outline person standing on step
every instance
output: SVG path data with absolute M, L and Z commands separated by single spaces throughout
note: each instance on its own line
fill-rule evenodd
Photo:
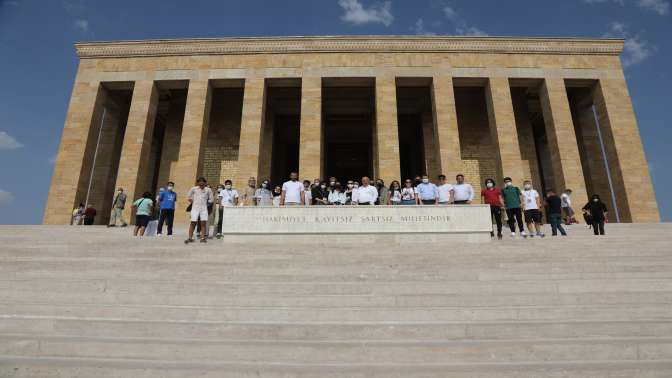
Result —
M 255 206 L 256 204 L 255 196 L 256 190 L 256 178 L 251 176 L 248 180 L 248 184 L 243 191 L 240 199 L 242 206 Z
M 465 183 L 464 175 L 459 173 L 456 177 L 456 184 L 453 185 L 453 191 L 454 197 L 453 204 L 471 204 L 474 198 L 474 192 L 473 188 L 471 184 Z
M 232 180 L 225 180 L 224 188 L 219 191 L 218 198 L 219 202 L 218 215 L 218 219 L 216 232 L 216 236 L 218 239 L 222 237 L 222 232 L 223 218 L 225 214 L 224 209 L 233 207 L 238 205 L 239 201 L 239 194 L 232 186 Z
M 72 219 L 71 224 L 74 225 L 81 225 L 82 223 L 82 219 L 85 208 L 84 204 L 83 203 L 79 203 L 78 207 L 74 208 L 72 214 Z
M 208 209 L 214 202 L 214 198 L 212 190 L 206 186 L 207 182 L 204 177 L 199 177 L 197 181 L 197 185 L 191 188 L 187 194 L 190 210 L 190 220 L 191 220 L 188 232 L 188 237 L 185 241 L 185 244 L 194 242 L 193 235 L 198 222 L 202 231 L 200 235 L 200 243 L 207 243 L 207 221 L 209 216 Z
M 447 205 L 452 202 L 453 194 L 453 186 L 447 182 L 445 175 L 442 174 L 438 176 L 439 183 L 437 187 L 438 195 L 438 205 Z
M 119 187 L 115 196 L 113 200 L 112 209 L 111 213 L 110 220 L 108 227 L 116 227 L 117 220 L 121 222 L 121 227 L 126 227 L 127 223 L 123 217 L 123 211 L 125 207 L 127 196 L 124 191 L 123 188 Z
M 571 197 L 572 189 L 565 189 L 565 191 L 561 194 L 560 199 L 561 197 L 561 203 L 562 211 L 565 217 L 565 224 L 570 225 L 576 223 L 578 223 L 575 218 L 575 213 L 571 205 Z
M 419 201 L 416 189 L 413 185 L 413 181 L 410 179 L 405 179 L 404 186 L 401 190 L 401 205 L 418 205 Z
M 607 209 L 606 205 L 602 202 L 600 196 L 597 194 L 593 194 L 590 201 L 582 208 L 584 212 L 587 212 L 590 216 L 590 218 L 594 234 L 595 235 L 605 235 L 605 224 L 607 217 Z
M 95 221 L 95 219 L 97 212 L 95 208 L 94 208 L 92 204 L 88 204 L 83 213 L 83 224 L 86 225 L 93 225 Z
M 272 202 L 274 207 L 278 207 L 280 206 L 280 202 L 282 195 L 282 190 L 281 186 L 277 185 L 276 185 L 272 193 L 273 197 Z
M 272 201 L 273 197 L 270 187 L 270 183 L 268 180 L 264 180 L 260 186 L 260 187 L 256 189 L 254 196 L 255 198 L 255 202 L 257 206 L 271 206 L 273 205 Z
M 362 179 L 362 185 L 358 188 L 357 193 L 357 202 L 356 200 L 357 205 L 374 205 L 378 198 L 378 191 L 374 186 L 370 185 L 370 181 L 369 177 L 365 176 Z
M 553 189 L 548 189 L 547 192 L 546 200 L 548 215 L 548 220 L 551 226 L 553 236 L 557 236 L 558 230 L 562 236 L 566 236 L 567 234 L 562 224 L 562 205 L 562 201 L 561 197 L 557 196 Z
M 323 181 L 315 184 L 311 190 L 311 197 L 314 205 L 328 205 L 328 199 L 329 193 L 327 183 Z
M 431 183 L 427 175 L 423 175 L 421 178 L 421 182 L 416 187 L 417 194 L 420 200 L 419 205 L 434 205 L 438 204 L 438 199 L 439 195 L 438 193 L 438 189 L 435 184 Z
M 385 204 L 394 206 L 401 205 L 402 200 L 401 189 L 401 187 L 399 181 L 395 180 L 394 179 L 391 184 L 388 191 L 389 195 L 388 196 L 388 202 Z
M 516 233 L 516 223 L 521 235 L 526 238 L 527 234 L 524 228 L 522 210 L 521 211 L 522 197 L 522 193 L 518 187 L 513 185 L 511 177 L 504 177 L 504 186 L 501 191 L 509 226 L 511 233 L 511 237 L 515 237 Z
M 280 206 L 294 206 L 303 205 L 305 202 L 304 188 L 303 183 L 298 181 L 298 172 L 291 172 L 289 180 L 284 183 L 282 187 L 282 192 L 280 200 Z
M 524 210 L 524 216 L 528 229 L 530 237 L 538 236 L 543 238 L 545 236 L 541 230 L 541 200 L 537 191 L 533 189 L 531 181 L 527 180 L 524 183 L 522 195 Z
M 136 211 L 135 222 L 135 226 L 133 234 L 135 236 L 144 236 L 145 231 L 150 220 L 154 204 L 151 193 L 147 192 L 144 192 L 141 198 L 135 201 L 132 206 Z
M 304 180 L 303 183 L 304 201 L 304 205 L 307 206 L 311 206 L 312 204 L 312 196 L 311 185 L 309 180 Z
M 157 232 L 157 236 L 162 236 L 164 221 L 167 226 L 167 235 L 170 236 L 173 234 L 173 228 L 175 205 L 177 196 L 174 190 L 174 182 L 168 182 L 164 191 L 159 194 L 158 202 L 160 210 L 158 226 Z
M 497 238 L 501 240 L 502 238 L 502 214 L 503 200 L 501 192 L 496 186 L 494 179 L 489 178 L 485 180 L 485 188 L 481 192 L 482 203 L 487 204 L 490 206 L 491 217 L 494 217 L 497 229 Z M 494 237 L 494 234 L 491 230 L 491 237 Z

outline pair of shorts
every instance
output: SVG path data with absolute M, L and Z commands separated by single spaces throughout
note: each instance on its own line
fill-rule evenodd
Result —
M 524 213 L 525 222 L 529 224 L 532 223 L 541 223 L 541 211 L 538 209 L 531 209 L 529 210 L 525 210 Z
M 195 222 L 200 221 L 204 222 L 208 220 L 209 215 L 207 209 L 193 209 L 193 207 L 190 213 L 191 221 L 191 222 Z
M 135 218 L 135 223 L 136 227 L 145 227 L 148 225 L 150 218 L 150 216 L 148 215 L 136 215 Z

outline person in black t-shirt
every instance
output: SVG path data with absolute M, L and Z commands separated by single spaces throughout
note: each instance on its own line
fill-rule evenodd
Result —
M 547 192 L 546 201 L 548 214 L 548 219 L 551 226 L 553 236 L 557 236 L 557 232 L 560 231 L 561 235 L 566 236 L 567 234 L 565 230 L 562 225 L 562 201 L 560 197 L 550 188 Z
M 598 194 L 593 194 L 590 201 L 582 208 L 583 211 L 589 213 L 592 223 L 594 235 L 605 235 L 605 230 L 604 226 L 607 214 L 607 209 L 606 205 L 602 202 Z

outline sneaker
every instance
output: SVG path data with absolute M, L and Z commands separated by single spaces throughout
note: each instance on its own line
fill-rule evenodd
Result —
M 161 233 L 157 233 L 156 235 L 157 237 L 161 237 L 164 235 Z
M 186 244 L 193 243 L 194 241 L 194 239 L 189 239 L 189 238 L 185 240 L 184 243 Z
M 111 225 L 111 224 L 107 226 L 108 228 L 112 227 L 116 227 L 116 225 Z
M 515 238 L 516 234 L 515 232 L 511 232 L 511 235 L 509 235 L 513 238 Z
M 222 238 L 222 234 L 221 233 L 217 233 L 216 236 L 217 239 L 221 239 Z
M 491 231 L 490 233 L 492 238 L 493 237 L 495 236 L 494 233 L 494 232 Z
M 523 238 L 527 238 L 528 234 L 524 231 L 523 232 L 522 230 L 521 235 Z
M 538 235 L 537 236 L 541 238 L 544 238 L 545 236 L 545 234 L 540 232 L 536 234 Z
M 502 240 L 502 236 L 503 237 L 501 233 L 497 234 L 497 236 L 498 240 Z
M 201 240 L 200 238 L 200 243 L 207 243 L 207 239 L 202 238 Z
M 129 224 L 125 224 L 121 225 L 121 227 L 127 227 L 128 225 Z

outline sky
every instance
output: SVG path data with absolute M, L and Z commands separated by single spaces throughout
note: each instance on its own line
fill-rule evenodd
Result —
M 59 142 L 78 63 L 73 44 L 78 41 L 247 36 L 346 35 L 413 35 L 418 34 L 563 37 L 626 37 L 625 51 L 622 58 L 663 221 L 672 221 L 672 196 L 665 193 L 672 183 L 669 147 L 672 141 L 672 131 L 668 119 L 672 104 L 670 93 L 672 86 L 672 6 L 669 0 L 397 0 L 382 1 L 358 0 L 244 0 L 189 0 L 125 0 L 105 1 L 83 0 L 0 0 L 0 196 L 0 224 L 36 224 L 41 222 Z

